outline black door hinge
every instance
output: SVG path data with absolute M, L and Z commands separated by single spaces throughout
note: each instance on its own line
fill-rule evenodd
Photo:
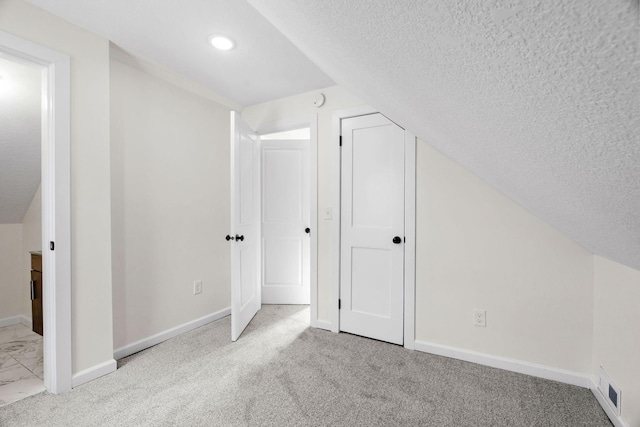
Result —
M 341 299 L 339 299 L 338 302 L 338 308 L 340 311 L 341 307 Z
M 50 241 L 50 250 L 53 251 L 55 246 L 53 241 Z
M 340 135 L 339 138 L 339 144 L 341 148 L 342 146 L 342 135 Z

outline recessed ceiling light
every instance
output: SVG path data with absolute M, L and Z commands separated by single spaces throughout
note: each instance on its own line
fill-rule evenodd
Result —
M 234 41 L 228 37 L 223 35 L 210 35 L 209 40 L 210 44 L 217 49 L 225 51 L 233 49 L 235 45 Z

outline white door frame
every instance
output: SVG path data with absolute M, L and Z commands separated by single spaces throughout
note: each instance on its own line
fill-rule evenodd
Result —
M 70 60 L 68 56 L 5 32 L 0 31 L 0 56 L 28 65 L 42 67 L 42 134 L 41 157 L 43 282 L 47 285 L 43 289 L 43 302 L 44 334 L 43 338 L 44 374 L 44 384 L 49 392 L 56 394 L 72 390 L 71 307 L 71 257 L 70 182 Z
M 310 226 L 311 230 L 310 237 L 310 326 L 314 327 L 318 327 L 317 270 L 318 272 L 317 259 L 318 218 L 317 205 L 318 198 L 317 191 L 317 120 L 318 122 L 317 113 L 310 116 L 294 119 L 281 120 L 260 125 L 255 131 L 258 135 L 285 131 L 307 127 L 311 128 L 310 129 L 309 165 L 310 191 Z
M 405 234 L 406 238 L 404 260 L 404 347 L 408 349 L 414 349 L 415 345 L 415 260 L 416 254 L 415 233 L 416 210 L 415 199 L 416 177 L 416 136 L 405 129 L 404 135 L 405 153 Z M 338 333 L 340 331 L 338 301 L 340 293 L 341 202 L 341 157 L 342 153 L 340 144 L 341 126 L 342 119 L 378 113 L 378 111 L 368 106 L 358 107 L 334 111 L 332 121 L 335 145 L 334 152 L 334 171 L 333 238 L 332 246 L 333 252 L 332 262 L 333 276 L 333 289 L 334 301 L 332 311 L 331 331 Z

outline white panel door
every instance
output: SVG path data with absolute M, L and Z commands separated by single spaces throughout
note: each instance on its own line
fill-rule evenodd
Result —
M 232 232 L 230 241 L 231 245 L 231 298 L 231 314 L 232 340 L 236 341 L 253 317 L 261 307 L 260 282 L 260 226 L 259 149 L 259 141 L 254 132 L 243 122 L 238 113 L 231 111 L 231 212 Z
M 403 344 L 404 286 L 404 130 L 379 113 L 342 120 L 341 205 L 340 330 L 397 344 Z
M 262 140 L 261 145 L 262 197 L 262 304 L 310 304 L 310 236 L 308 232 L 310 223 L 309 178 L 309 140 Z

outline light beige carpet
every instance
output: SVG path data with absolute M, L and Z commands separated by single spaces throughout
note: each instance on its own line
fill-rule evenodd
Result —
M 394 426 L 591 426 L 611 426 L 610 422 L 589 390 L 406 349 L 396 346 L 347 334 L 337 334 L 308 327 L 309 310 L 304 306 L 264 306 L 237 343 L 230 343 L 230 318 L 215 322 L 119 361 L 118 371 L 59 396 L 43 393 L 0 408 L 0 425 L 5 426 Z

